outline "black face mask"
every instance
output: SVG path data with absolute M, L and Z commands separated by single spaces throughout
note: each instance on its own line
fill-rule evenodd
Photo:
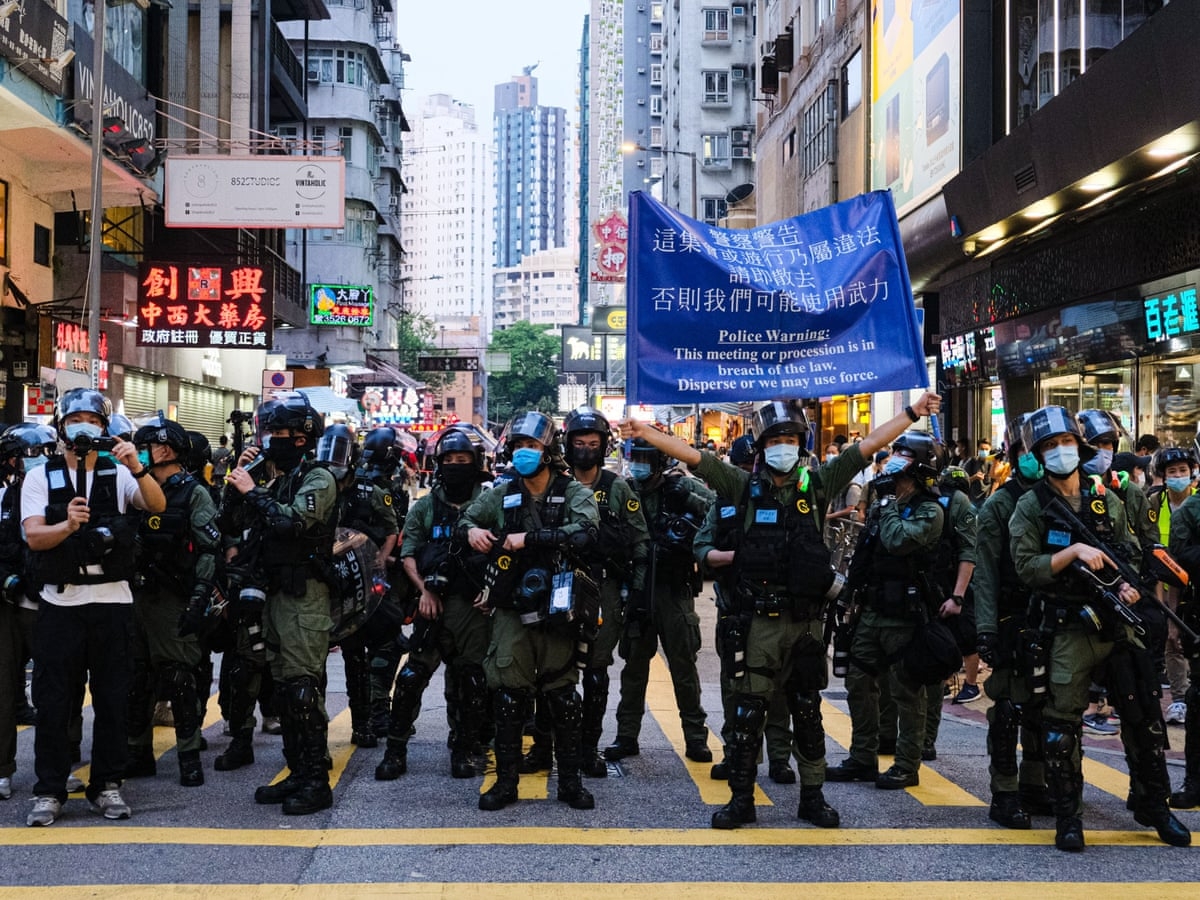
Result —
M 478 470 L 475 465 L 468 463 L 461 463 L 457 464 L 440 464 L 438 471 L 439 479 L 445 490 L 448 497 L 456 502 L 469 496 L 473 488 L 478 483 Z
M 304 449 L 296 444 L 297 438 L 277 438 L 273 437 L 269 445 L 264 452 L 265 458 L 273 463 L 277 469 L 287 472 L 293 469 L 302 461 L 304 454 Z
M 601 448 L 572 448 L 573 468 L 586 471 L 597 467 L 601 462 L 603 457 Z

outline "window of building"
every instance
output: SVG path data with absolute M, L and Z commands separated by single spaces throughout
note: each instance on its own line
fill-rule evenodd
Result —
M 323 125 L 313 125 L 311 130 L 310 155 L 327 155 L 328 151 L 326 147 L 326 127 Z
M 730 164 L 730 137 L 728 133 L 714 133 L 702 135 L 702 163 L 707 168 L 728 168 Z
M 831 157 L 834 137 L 835 105 L 834 87 L 830 86 L 821 92 L 805 111 L 803 121 L 803 173 L 806 177 L 812 174 Z
M 650 129 L 650 147 L 657 148 L 662 146 L 663 136 L 663 130 L 662 126 L 652 126 Z
M 855 50 L 849 61 L 843 66 L 841 79 L 842 91 L 841 115 L 843 119 L 852 112 L 861 104 L 863 85 L 862 60 L 862 52 L 860 48 Z
M 347 126 L 342 126 L 338 130 L 341 147 L 340 151 L 341 155 L 345 158 L 348 165 L 353 164 L 353 143 L 354 131 L 353 127 Z
M 661 2 L 655 2 L 651 4 L 651 22 L 656 23 L 661 23 L 663 20 L 663 16 L 664 4 Z
M 703 72 L 704 86 L 703 104 L 728 105 L 730 101 L 729 89 L 730 77 L 728 70 L 711 70 Z
M 657 86 L 662 85 L 663 79 L 663 66 L 660 64 L 652 64 L 650 67 L 650 84 Z
M 650 97 L 650 114 L 653 116 L 663 116 L 663 97 L 660 95 L 655 95 Z
M 298 152 L 299 136 L 299 127 L 295 125 L 281 125 L 274 129 L 276 136 L 280 143 L 286 150 L 290 154 L 294 155 Z
M 35 223 L 33 227 L 33 261 L 37 264 L 49 267 L 51 262 L 51 232 L 48 227 Z
M 703 10 L 704 26 L 704 42 L 717 41 L 726 42 L 730 40 L 729 29 L 729 22 L 730 12 L 728 8 L 709 8 Z
M 724 197 L 720 197 L 706 196 L 701 198 L 702 214 L 702 220 L 709 224 L 715 225 L 727 215 L 727 205 Z
M 792 159 L 795 155 L 796 151 L 796 129 L 792 128 L 787 134 L 781 144 L 781 161 L 785 163 Z
M 661 33 L 650 34 L 649 47 L 651 54 L 661 54 L 663 46 L 663 38 Z

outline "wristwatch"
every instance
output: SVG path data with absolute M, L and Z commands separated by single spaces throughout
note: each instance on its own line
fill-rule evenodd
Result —
M 139 471 L 131 473 L 135 479 L 140 479 L 152 473 L 150 467 L 144 467 Z
M 955 602 L 957 606 L 962 607 L 965 599 L 962 595 L 954 594 L 949 597 L 949 599 Z

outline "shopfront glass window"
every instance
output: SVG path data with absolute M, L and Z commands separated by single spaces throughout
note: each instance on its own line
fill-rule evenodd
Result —
M 1041 380 L 1042 403 L 1046 405 L 1060 405 L 1074 413 L 1082 409 L 1100 409 L 1113 413 L 1130 433 L 1134 433 L 1133 404 L 1133 365 L 1123 365 L 1116 367 L 1091 371 L 1080 374 L 1046 377 Z M 1123 445 L 1128 442 L 1123 440 L 1121 450 L 1133 449 Z
M 1153 432 L 1163 446 L 1176 446 L 1191 447 L 1197 433 L 1197 424 L 1200 420 L 1200 365 L 1194 356 L 1184 359 L 1167 361 L 1155 364 L 1149 373 L 1152 396 L 1148 398 Z

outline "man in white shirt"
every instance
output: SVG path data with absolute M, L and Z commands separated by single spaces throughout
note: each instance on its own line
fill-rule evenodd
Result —
M 67 798 L 66 784 L 71 764 L 67 732 L 76 686 L 89 678 L 94 715 L 91 779 L 85 793 L 94 808 L 108 819 L 127 819 L 131 812 L 119 791 L 126 760 L 126 706 L 129 678 L 128 636 L 133 601 L 128 580 L 134 567 L 133 542 L 137 519 L 125 514 L 130 504 L 151 513 L 165 510 L 165 499 L 159 486 L 139 460 L 135 446 L 126 440 L 103 438 L 112 409 L 107 399 L 94 389 L 76 388 L 62 394 L 54 420 L 66 452 L 26 476 L 21 496 L 21 521 L 32 556 L 30 580 L 41 587 L 38 617 L 34 629 L 34 701 L 39 710 L 35 739 L 35 799 L 28 826 L 52 825 Z M 116 460 L 98 457 L 101 449 L 109 451 Z

